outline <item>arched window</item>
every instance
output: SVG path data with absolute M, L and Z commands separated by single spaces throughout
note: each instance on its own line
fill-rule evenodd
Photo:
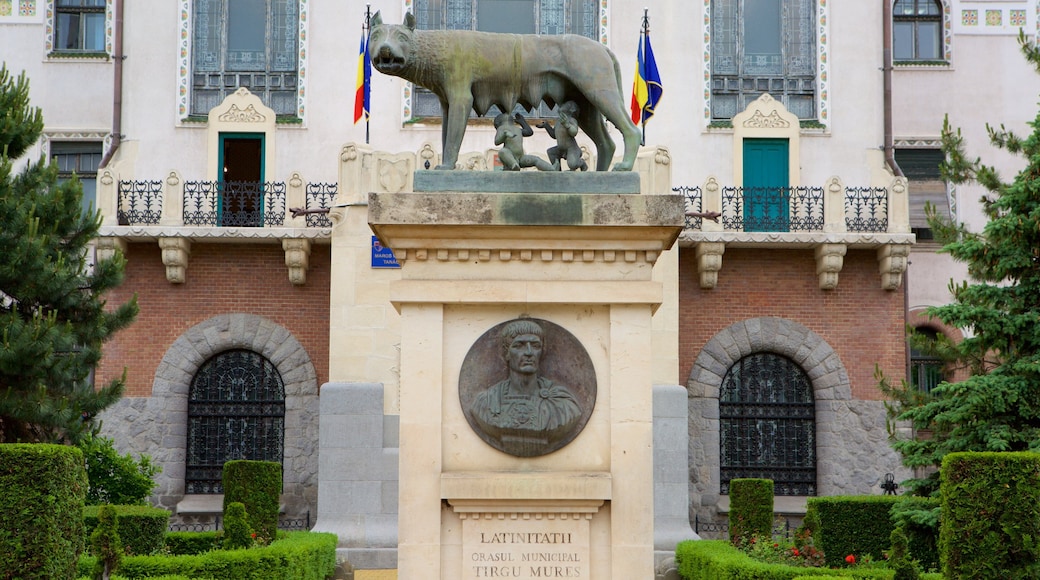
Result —
M 285 393 L 282 378 L 272 363 L 260 354 L 246 350 L 229 350 L 210 358 L 199 369 L 191 382 L 188 401 L 188 424 L 185 490 L 187 494 L 223 493 L 221 478 L 225 461 L 243 459 L 282 462 L 284 433 Z
M 925 393 L 929 392 L 944 380 L 944 363 L 942 359 L 935 355 L 915 347 L 911 347 L 910 353 L 911 363 L 910 383 L 916 389 Z M 929 327 L 920 327 L 915 329 L 915 333 L 925 336 L 934 341 L 938 336 L 938 331 Z
M 943 56 L 942 45 L 942 29 L 943 10 L 938 0 L 895 0 L 893 14 L 893 59 L 897 61 L 932 60 L 941 60 Z
M 741 358 L 727 372 L 719 389 L 721 494 L 727 494 L 730 480 L 736 478 L 766 478 L 774 480 L 775 495 L 816 495 L 815 407 L 811 381 L 803 370 L 789 358 L 772 353 L 756 353 Z
M 764 93 L 768 93 L 801 119 L 816 119 L 818 115 L 816 104 L 816 48 L 817 0 L 711 0 L 711 105 L 712 119 L 729 120 Z

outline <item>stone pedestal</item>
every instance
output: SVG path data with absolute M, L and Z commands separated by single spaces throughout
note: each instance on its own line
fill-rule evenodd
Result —
M 672 246 L 682 226 L 683 205 L 680 196 L 626 194 L 432 193 L 370 194 L 368 223 L 383 244 L 392 248 L 402 266 L 401 279 L 391 284 L 389 297 L 401 316 L 398 568 L 400 578 L 568 578 L 629 580 L 654 576 L 654 514 L 652 313 L 662 301 L 663 285 L 651 277 L 656 259 Z M 493 447 L 472 428 L 459 397 L 463 360 L 485 333 L 505 321 L 524 318 L 542 320 L 566 330 L 586 350 L 595 380 L 595 395 L 586 424 L 574 438 L 552 453 L 519 457 Z M 543 362 L 552 359 L 554 345 L 551 339 L 544 344 Z M 570 361 L 554 360 L 557 369 Z

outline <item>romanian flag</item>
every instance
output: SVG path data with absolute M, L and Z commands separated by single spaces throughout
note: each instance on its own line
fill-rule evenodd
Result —
M 663 88 L 650 43 L 649 32 L 641 35 L 631 102 L 631 115 L 633 122 L 637 124 L 644 123 L 654 115 L 655 109 L 663 94 Z
M 367 123 L 370 111 L 370 93 L 371 63 L 368 48 L 367 37 L 363 33 L 360 46 L 358 65 L 356 94 L 355 98 L 354 115 L 354 123 L 357 124 L 364 117 Z

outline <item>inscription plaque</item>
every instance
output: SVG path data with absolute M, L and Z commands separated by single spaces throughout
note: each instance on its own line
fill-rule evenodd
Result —
M 463 575 L 464 580 L 495 578 L 532 579 L 589 579 L 589 532 L 591 513 L 523 513 L 517 514 L 489 513 L 462 513 L 463 537 Z
M 465 357 L 460 374 L 459 390 L 460 402 L 468 423 L 482 440 L 499 450 L 514 456 L 527 457 L 544 455 L 564 447 L 581 432 L 593 411 L 596 394 L 596 379 L 591 359 L 582 344 L 569 331 L 549 321 L 530 318 L 521 318 L 499 324 L 485 332 L 474 344 Z

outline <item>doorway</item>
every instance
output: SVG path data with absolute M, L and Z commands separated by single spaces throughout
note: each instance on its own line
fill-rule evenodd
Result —
M 785 139 L 743 139 L 743 167 L 744 231 L 787 232 L 790 227 L 789 141 Z
M 220 157 L 218 166 L 222 168 L 218 188 L 220 194 L 218 198 L 218 223 L 222 226 L 259 227 L 263 226 L 264 198 L 264 135 L 257 133 L 229 133 L 220 135 Z

